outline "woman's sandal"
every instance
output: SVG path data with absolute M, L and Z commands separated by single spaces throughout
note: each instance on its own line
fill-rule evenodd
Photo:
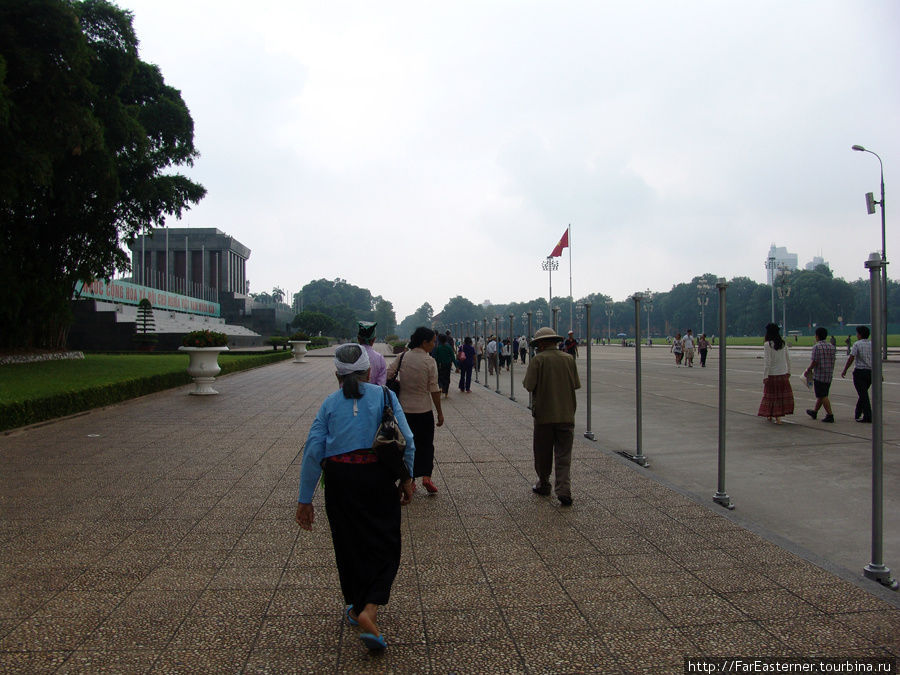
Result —
M 359 636 L 360 639 L 367 648 L 374 651 L 379 651 L 383 650 L 388 646 L 382 635 L 377 636 L 371 633 L 361 633 Z
M 345 615 L 348 621 L 351 626 L 358 626 L 359 624 L 357 620 L 353 618 L 350 611 L 354 608 L 352 604 L 345 607 Z

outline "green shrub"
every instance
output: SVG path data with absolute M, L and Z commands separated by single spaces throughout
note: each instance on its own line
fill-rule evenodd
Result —
M 182 339 L 182 345 L 186 347 L 204 348 L 209 347 L 218 347 L 227 346 L 227 337 L 225 334 L 208 330 L 197 330 L 186 334 Z
M 315 336 L 310 338 L 310 342 L 309 349 L 316 349 L 329 346 L 329 338 L 322 336 Z
M 293 341 L 310 341 L 310 337 L 306 332 L 298 331 L 291 335 L 290 340 Z

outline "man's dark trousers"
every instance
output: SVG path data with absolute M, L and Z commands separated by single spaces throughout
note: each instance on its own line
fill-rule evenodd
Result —
M 550 487 L 549 477 L 554 471 L 554 458 L 555 460 L 555 492 L 558 497 L 571 497 L 570 474 L 571 457 L 574 438 L 574 424 L 549 423 L 545 424 L 534 423 L 533 442 L 534 466 L 539 479 L 539 487 Z
M 855 369 L 853 372 L 853 383 L 858 395 L 858 399 L 855 410 L 855 418 L 859 420 L 860 416 L 865 422 L 872 422 L 872 413 L 871 404 L 868 392 L 872 383 L 872 371 L 869 369 Z

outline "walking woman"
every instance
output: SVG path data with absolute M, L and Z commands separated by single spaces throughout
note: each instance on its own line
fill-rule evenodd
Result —
M 790 383 L 790 357 L 787 345 L 780 335 L 778 326 L 774 323 L 768 323 L 766 327 L 764 350 L 765 367 L 764 376 L 764 393 L 758 412 L 758 416 L 765 417 L 769 421 L 773 421 L 777 424 L 782 424 L 781 417 L 794 413 L 794 401 L 792 389 Z
M 698 339 L 698 349 L 701 363 L 701 367 L 706 367 L 706 362 L 708 353 L 709 345 L 705 332 Z
M 437 365 L 438 379 L 439 388 L 446 398 L 449 396 L 449 392 L 451 373 L 456 356 L 453 348 L 450 344 L 446 335 L 438 334 L 438 344 L 434 352 L 434 359 Z
M 676 366 L 680 367 L 682 362 L 684 345 L 680 331 L 678 332 L 672 342 L 672 346 L 669 350 L 674 353 Z
M 346 606 L 344 613 L 349 624 L 361 627 L 360 639 L 369 649 L 380 650 L 387 646 L 377 624 L 377 607 L 388 603 L 393 582 L 399 567 L 401 552 L 401 506 L 409 503 L 415 487 L 411 479 L 402 484 L 400 494 L 389 470 L 378 461 L 372 445 L 381 420 L 385 401 L 385 389 L 367 383 L 369 362 L 366 350 L 361 345 L 345 344 L 336 349 L 334 359 L 337 378 L 342 388 L 326 398 L 319 410 L 308 434 L 302 461 L 298 502 L 295 519 L 303 530 L 311 530 L 315 516 L 312 500 L 320 476 L 324 473 L 325 510 L 330 526 L 342 593 Z M 404 459 L 408 467 L 412 467 L 415 453 L 414 438 L 396 396 L 388 390 L 396 421 L 407 443 Z
M 437 412 L 437 426 L 442 426 L 444 421 L 441 405 L 441 391 L 438 385 L 437 364 L 430 354 L 435 347 L 436 332 L 426 327 L 417 327 L 411 337 L 409 344 L 409 351 L 405 353 L 404 360 L 399 372 L 400 392 L 399 399 L 414 437 L 416 450 L 413 477 L 422 477 L 422 484 L 429 493 L 433 494 L 439 491 L 431 480 L 434 462 L 434 444 L 435 420 L 432 405 Z M 391 379 L 397 371 L 399 358 L 388 367 L 387 380 Z
M 464 343 L 460 349 L 458 357 L 460 369 L 460 373 L 459 388 L 461 392 L 471 393 L 471 383 L 472 373 L 475 357 L 475 350 L 473 346 L 471 337 L 465 337 Z

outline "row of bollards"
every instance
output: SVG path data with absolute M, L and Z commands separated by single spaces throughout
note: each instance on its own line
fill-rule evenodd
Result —
M 881 309 L 882 303 L 880 278 L 882 268 L 887 264 L 878 253 L 873 253 L 865 264 L 870 273 L 872 365 L 872 538 L 871 561 L 864 569 L 864 575 L 893 590 L 898 590 L 899 582 L 891 577 L 891 570 L 883 564 L 883 463 L 882 342 L 883 338 Z M 729 284 L 721 277 L 716 284 L 719 297 L 719 336 L 717 486 L 713 501 L 726 509 L 733 510 L 735 506 L 726 491 L 727 349 L 726 290 Z M 631 297 L 635 304 L 635 417 L 636 453 L 618 453 L 643 467 L 649 467 L 649 462 L 644 452 L 642 438 L 641 304 L 645 294 L 638 292 Z M 585 333 L 588 337 L 586 351 L 587 402 L 585 439 L 596 440 L 591 425 L 592 390 L 591 386 L 591 302 L 585 302 Z M 530 338 L 533 334 L 532 311 L 527 311 L 529 358 L 535 357 Z M 490 388 L 488 359 L 484 356 L 484 387 Z M 514 365 L 510 362 L 510 399 L 514 401 Z M 498 348 L 495 392 L 500 394 L 499 346 Z M 514 316 L 509 314 L 509 335 L 513 334 Z M 487 318 L 482 322 L 482 335 L 487 335 Z M 495 320 L 495 335 L 499 335 L 499 316 Z M 532 397 L 529 392 L 528 408 L 532 407 Z M 556 312 L 552 320 L 556 331 Z M 476 383 L 479 375 L 476 368 Z

